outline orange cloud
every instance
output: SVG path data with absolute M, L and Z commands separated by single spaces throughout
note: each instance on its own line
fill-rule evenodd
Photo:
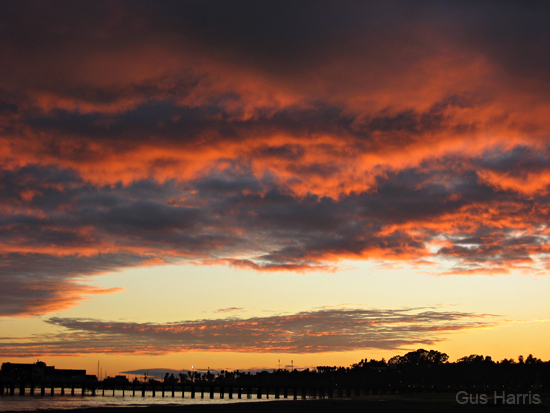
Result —
M 74 3 L 57 10 L 34 3 L 6 5 L 0 24 L 7 29 L 0 35 L 0 60 L 12 62 L 0 68 L 0 250 L 5 279 L 55 279 L 73 303 L 80 295 L 71 294 L 70 279 L 125 267 L 167 262 L 220 263 L 267 271 L 335 270 L 342 259 L 367 259 L 413 263 L 451 261 L 455 273 L 488 273 L 527 269 L 546 274 L 550 133 L 550 86 L 546 38 L 548 9 L 512 4 L 475 8 L 461 4 L 388 7 L 383 4 L 314 5 L 305 2 L 267 11 L 262 3 L 247 6 L 164 4 L 144 1 L 135 6 L 100 4 L 87 7 Z M 12 294 L 21 298 L 18 304 L 0 312 L 12 314 L 27 311 L 26 294 L 22 284 L 13 283 Z M 37 270 L 30 261 L 36 258 L 48 264 Z

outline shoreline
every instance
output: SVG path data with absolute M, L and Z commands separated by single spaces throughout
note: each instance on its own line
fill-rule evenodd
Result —
M 513 412 L 531 412 L 536 411 L 543 412 L 550 411 L 550 405 L 544 403 L 537 405 L 496 405 L 492 403 L 482 404 L 469 404 L 459 405 L 453 397 L 429 397 L 434 395 L 422 395 L 422 397 L 394 397 L 343 399 L 281 400 L 272 400 L 215 404 L 149 404 L 141 406 L 114 406 L 86 407 L 71 409 L 45 409 L 27 410 L 27 412 L 54 413 L 101 413 L 157 413 L 193 413 L 216 412 L 224 413 L 243 412 L 255 412 L 259 411 L 263 413 L 280 412 L 283 408 L 286 413 L 306 413 L 311 412 L 320 413 L 338 411 L 367 411 L 371 413 L 385 412 L 389 411 L 399 413 L 456 411 L 460 413 L 477 412 L 498 408 Z M 2 412 L 3 413 L 15 413 L 16 409 Z

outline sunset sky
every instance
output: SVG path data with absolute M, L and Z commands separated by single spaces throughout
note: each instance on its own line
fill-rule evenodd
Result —
M 550 358 L 550 2 L 380 1 L 135 1 L 2 1 L 0 16 L 0 207 L 0 362 L 44 362 L 64 368 L 85 368 L 95 375 L 98 359 L 109 375 L 142 368 L 211 369 L 278 368 L 278 364 L 302 368 L 320 365 L 348 366 L 365 358 L 387 358 L 423 347 L 448 353 L 451 361 L 470 354 L 490 355 L 497 360 L 525 355 Z

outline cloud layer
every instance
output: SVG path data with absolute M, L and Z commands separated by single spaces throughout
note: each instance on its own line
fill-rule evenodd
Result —
M 367 349 L 398 349 L 421 344 L 428 345 L 444 340 L 444 336 L 457 331 L 475 328 L 485 328 L 495 324 L 493 315 L 456 312 L 445 312 L 430 308 L 397 310 L 331 309 L 303 312 L 297 314 L 243 319 L 239 318 L 187 321 L 166 324 L 119 322 L 74 318 L 50 318 L 47 322 L 55 326 L 62 327 L 64 331 L 56 335 L 35 336 L 24 338 L 8 338 L 0 341 L 0 356 L 13 357 L 56 356 L 97 353 L 122 354 L 161 354 L 178 352 L 205 351 L 303 353 L 334 352 Z
M 71 306 L 90 293 L 105 293 L 86 284 L 86 276 L 142 265 L 167 262 L 221 263 L 259 270 L 335 269 L 343 258 L 451 263 L 449 273 L 505 273 L 515 270 L 547 275 L 550 166 L 550 52 L 548 48 L 550 7 L 546 3 L 469 5 L 458 2 L 343 4 L 308 2 L 239 3 L 122 1 L 87 4 L 61 2 L 57 8 L 31 1 L 7 3 L 0 19 L 0 59 L 11 63 L 0 67 L 0 273 L 0 315 L 42 314 Z

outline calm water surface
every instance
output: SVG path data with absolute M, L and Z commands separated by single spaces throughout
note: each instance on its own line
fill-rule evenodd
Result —
M 200 399 L 200 393 L 196 393 L 195 399 L 190 399 L 190 393 L 186 391 L 185 398 L 181 398 L 181 392 L 176 393 L 175 397 L 171 397 L 171 392 L 168 392 L 164 398 L 159 393 L 154 397 L 150 394 L 146 394 L 146 397 L 141 397 L 141 392 L 137 392 L 135 397 L 132 396 L 132 392 L 127 390 L 124 397 L 121 390 L 115 391 L 115 396 L 112 395 L 112 390 L 106 392 L 104 397 L 100 393 L 95 396 L 81 396 L 78 390 L 75 396 L 67 395 L 62 396 L 58 394 L 50 396 L 49 392 L 44 396 L 29 396 L 27 388 L 27 395 L 21 397 L 17 393 L 13 396 L 7 396 L 5 395 L 0 397 L 0 411 L 30 411 L 40 409 L 72 409 L 90 407 L 132 407 L 158 404 L 159 405 L 205 404 L 241 403 L 263 401 L 270 401 L 275 400 L 273 394 L 267 400 L 264 393 L 262 399 L 257 399 L 255 394 L 248 400 L 245 393 L 240 401 L 235 393 L 233 399 L 229 399 L 227 393 L 224 399 L 220 399 L 219 394 L 215 394 L 214 400 L 209 398 L 209 393 L 205 393 L 204 399 Z

